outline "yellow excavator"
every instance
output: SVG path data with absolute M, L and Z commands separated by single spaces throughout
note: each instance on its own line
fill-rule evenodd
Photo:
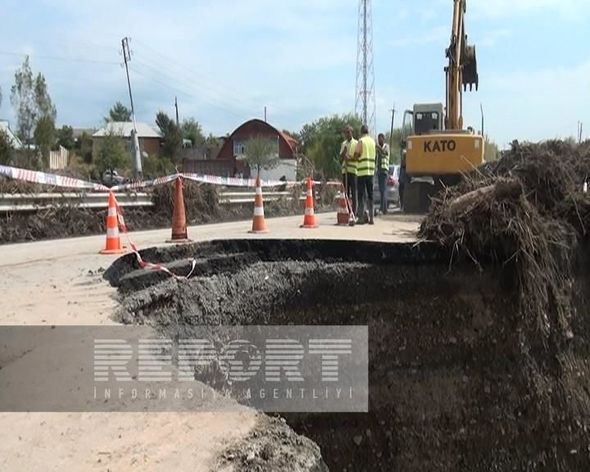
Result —
M 446 53 L 448 64 L 445 68 L 446 82 L 446 107 L 440 104 L 418 104 L 404 113 L 402 140 L 402 164 L 401 177 L 403 181 L 402 210 L 407 213 L 423 213 L 428 211 L 432 196 L 444 186 L 455 185 L 460 179 L 461 173 L 471 171 L 484 163 L 484 137 L 474 132 L 472 128 L 463 129 L 462 103 L 463 91 L 477 89 L 479 84 L 475 46 L 468 45 L 465 27 L 466 0 L 453 0 L 454 5 L 451 41 Z

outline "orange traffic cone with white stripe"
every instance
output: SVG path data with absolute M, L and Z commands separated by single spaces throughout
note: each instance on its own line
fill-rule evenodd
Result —
M 176 177 L 175 186 L 175 196 L 172 220 L 172 231 L 171 238 L 165 242 L 169 243 L 186 243 L 191 241 L 188 237 L 184 199 L 183 192 L 183 182 L 182 177 Z
M 341 188 L 338 198 L 337 223 L 337 225 L 342 226 L 348 226 L 350 219 L 350 213 L 348 207 L 347 197 L 344 188 Z
M 267 233 L 268 231 L 264 215 L 263 198 L 260 177 L 259 173 L 257 176 L 256 183 L 255 203 L 253 216 L 252 229 L 248 232 L 253 233 Z
M 308 177 L 306 183 L 306 197 L 305 204 L 304 223 L 299 227 L 303 228 L 310 229 L 318 228 L 316 221 L 314 210 L 313 189 L 313 181 L 311 177 Z
M 125 248 L 122 246 L 119 231 L 119 221 L 117 208 L 118 206 L 113 192 L 109 192 L 108 203 L 108 211 L 106 221 L 107 230 L 106 239 L 106 248 L 100 251 L 101 254 L 119 254 L 125 252 Z

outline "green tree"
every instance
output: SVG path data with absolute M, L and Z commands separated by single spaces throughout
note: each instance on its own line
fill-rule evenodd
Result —
M 55 143 L 56 137 L 54 122 L 50 116 L 42 116 L 37 122 L 34 133 L 34 141 L 45 160 L 47 160 L 50 152 Z
M 55 128 L 56 110 L 49 94 L 45 78 L 40 72 L 34 77 L 28 55 L 22 65 L 15 73 L 15 82 L 11 89 L 11 101 L 17 116 L 17 133 L 25 145 L 31 144 L 33 142 L 37 145 L 46 160 L 50 150 L 55 142 Z
M 485 138 L 484 159 L 489 162 L 497 160 L 499 156 L 499 150 L 497 145 L 494 141 L 490 140 L 487 135 Z
M 191 142 L 193 147 L 205 145 L 206 139 L 203 133 L 201 125 L 194 118 L 190 118 L 186 119 L 182 122 L 181 129 L 183 139 L 189 139 Z
M 105 123 L 112 122 L 127 122 L 131 121 L 131 110 L 121 103 L 122 102 L 117 101 L 111 108 L 108 113 L 108 116 L 104 117 Z
M 0 130 L 0 165 L 11 165 L 14 155 L 14 151 L 12 143 L 8 133 L 3 130 Z
M 259 173 L 261 169 L 271 169 L 275 167 L 279 164 L 278 147 L 277 141 L 260 136 L 257 136 L 247 141 L 245 147 L 245 160 L 251 168 L 255 168 L 258 173 Z
M 75 142 L 73 129 L 71 126 L 64 125 L 62 128 L 56 131 L 57 143 L 58 145 L 70 150 L 74 149 L 75 145 Z
M 79 152 L 80 155 L 87 164 L 90 164 L 92 161 L 92 148 L 93 144 L 91 135 L 86 132 L 83 132 L 76 142 L 76 148 Z
M 164 141 L 163 148 L 163 156 L 175 161 L 182 146 L 182 135 L 181 131 L 174 120 L 172 120 L 165 112 L 159 111 L 156 117 L 156 123 L 160 130 Z
M 127 168 L 129 164 L 129 153 L 125 146 L 122 137 L 109 131 L 101 140 L 100 147 L 96 159 L 96 166 L 100 173 L 101 174 L 107 171 L 111 171 L 119 169 Z
M 30 66 L 29 58 L 27 55 L 24 61 L 20 68 L 15 73 L 15 82 L 11 89 L 11 102 L 15 110 L 17 118 L 17 134 L 23 143 L 27 145 L 32 143 L 32 136 L 36 124 L 37 112 L 35 105 L 33 73 Z
M 390 164 L 399 164 L 401 159 L 401 141 L 403 134 L 402 128 L 394 128 L 393 133 L 393 139 L 390 140 L 391 132 L 385 133 L 385 139 L 386 143 L 390 144 Z
M 360 133 L 361 122 L 359 118 L 352 114 L 347 114 L 343 115 L 334 115 L 321 118 L 310 124 L 306 124 L 298 134 L 301 151 L 306 157 L 312 161 L 315 169 L 326 177 L 335 177 L 339 176 L 341 168 L 339 158 L 341 144 L 344 139 L 343 134 L 343 130 L 346 125 L 352 126 L 354 131 L 354 136 L 358 138 Z
M 211 133 L 210 132 L 205 141 L 205 144 L 209 146 L 214 146 L 218 145 L 219 141 L 219 138 L 215 136 Z

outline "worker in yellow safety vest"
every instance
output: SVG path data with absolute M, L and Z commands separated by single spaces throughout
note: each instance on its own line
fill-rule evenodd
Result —
M 380 211 L 384 216 L 387 212 L 388 207 L 387 194 L 387 180 L 389 173 L 389 167 L 390 151 L 389 146 L 385 141 L 385 137 L 383 133 L 378 134 L 378 140 L 376 149 L 377 153 L 377 174 L 380 197 Z
M 356 214 L 357 208 L 357 161 L 353 159 L 357 144 L 357 140 L 353 137 L 353 128 L 349 125 L 344 128 L 344 132 L 345 139 L 341 145 L 340 154 L 342 177 L 343 183 L 345 187 L 345 191 L 351 206 L 353 214 Z
M 374 224 L 373 193 L 373 185 L 376 162 L 376 144 L 373 138 L 369 134 L 367 125 L 362 125 L 361 130 L 361 138 L 358 140 L 355 153 L 355 158 L 357 161 L 357 181 L 358 203 L 358 212 L 359 218 L 357 224 L 366 224 L 364 223 Z M 365 200 L 367 203 L 367 208 L 365 208 Z

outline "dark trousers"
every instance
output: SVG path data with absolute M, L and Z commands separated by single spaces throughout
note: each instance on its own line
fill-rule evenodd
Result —
M 380 209 L 382 214 L 386 214 L 388 205 L 387 204 L 387 182 L 388 172 L 381 169 L 378 173 L 378 183 L 380 195 Z
M 369 211 L 369 219 L 372 219 L 373 215 L 373 176 L 372 175 L 368 176 L 358 176 L 357 179 L 358 203 L 358 212 L 359 218 L 364 219 L 365 217 L 365 210 Z M 365 201 L 367 201 L 367 208 L 365 208 Z
M 346 192 L 349 200 L 351 203 L 352 210 L 356 217 L 357 207 L 357 178 L 356 174 L 348 173 L 342 175 L 343 182 L 346 188 Z

